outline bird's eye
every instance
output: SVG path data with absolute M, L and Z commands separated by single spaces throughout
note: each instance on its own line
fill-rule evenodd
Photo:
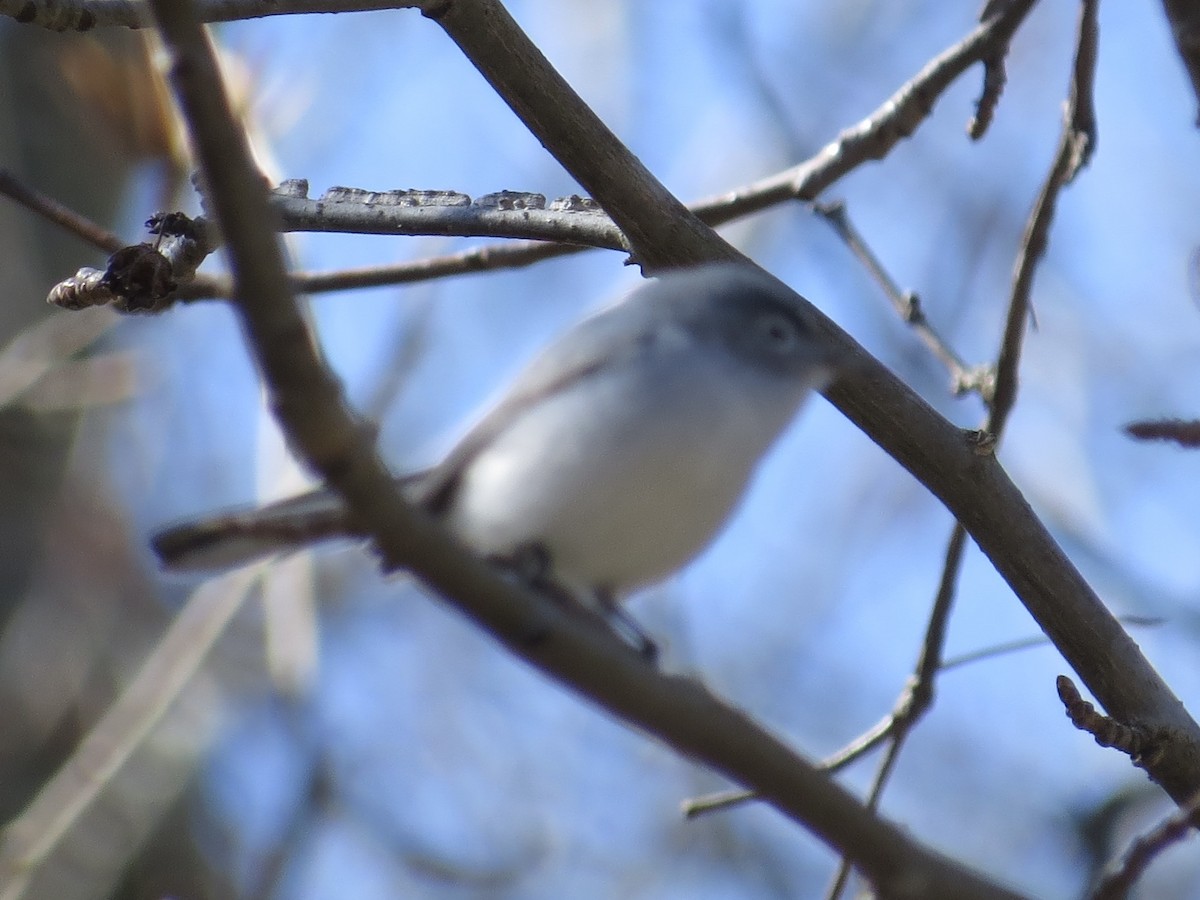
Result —
M 759 317 L 756 321 L 757 330 L 765 346 L 778 353 L 785 353 L 794 349 L 800 339 L 799 324 L 790 318 L 778 313 L 768 313 Z

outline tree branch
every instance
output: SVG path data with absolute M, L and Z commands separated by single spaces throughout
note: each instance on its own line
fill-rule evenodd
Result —
M 631 722 L 737 781 L 750 782 L 779 808 L 855 858 L 884 897 L 1015 897 L 913 842 L 902 831 L 870 814 L 852 797 L 741 714 L 719 702 L 691 679 L 658 673 L 605 630 L 594 627 L 562 605 L 502 580 L 489 566 L 456 544 L 438 525 L 402 500 L 391 476 L 370 445 L 369 431 L 346 410 L 337 381 L 323 366 L 288 287 L 266 193 L 251 165 L 245 139 L 229 111 L 210 46 L 185 0 L 151 0 L 172 60 L 171 79 L 190 129 L 215 213 L 227 240 L 240 315 L 266 381 L 274 410 L 297 451 L 347 500 L 358 519 L 374 534 L 387 566 L 405 567 L 526 659 Z
M 1200 7 L 1192 0 L 1163 0 L 1163 7 L 1170 25 L 1177 50 L 1188 74 L 1198 100 L 1200 100 Z M 1197 112 L 1196 124 L 1200 127 L 1200 112 Z
M 1200 793 L 1181 808 L 1166 818 L 1145 834 L 1135 839 L 1121 860 L 1107 873 L 1090 896 L 1090 900 L 1127 900 L 1135 884 L 1154 860 L 1173 844 L 1180 842 L 1191 834 L 1196 825 L 1196 818 L 1200 813 Z
M 141 0 L 0 0 L 0 13 L 24 24 L 31 24 L 54 31 L 86 31 L 99 27 L 143 28 L 152 24 L 146 4 Z M 196 0 L 197 15 L 201 21 L 214 23 L 271 16 L 317 13 L 340 13 L 385 10 L 419 6 L 416 2 L 403 3 L 392 0 Z
M 913 132 L 923 118 L 929 115 L 938 96 L 971 65 L 980 61 L 993 67 L 1033 2 L 993 3 L 998 12 L 986 11 L 980 26 L 932 61 L 865 119 L 845 132 L 807 161 L 761 180 L 694 204 L 691 208 L 705 224 L 719 225 L 793 199 L 811 199 L 840 178 L 869 160 L 883 158 L 896 143 Z M 579 252 L 587 247 L 559 242 L 524 241 L 482 247 L 430 259 L 347 272 L 293 273 L 293 286 L 297 291 L 307 292 L 408 283 L 454 274 L 526 266 L 541 260 Z M 256 9 L 260 15 L 303 11 L 290 2 L 273 3 L 266 9 L 258 2 L 201 2 L 198 7 L 205 22 L 239 10 L 247 17 Z M 183 283 L 168 300 L 186 302 L 229 296 L 230 287 L 226 279 L 198 276 L 194 282 Z M 98 270 L 82 270 L 62 285 L 72 299 L 79 294 L 82 276 L 101 277 Z M 69 4 L 52 9 L 65 16 L 93 5 Z M 108 18 L 98 18 L 96 24 L 124 24 Z M 615 231 L 596 242 L 602 246 L 620 231 Z M 994 89 L 986 102 L 993 106 L 996 100 Z M 455 234 L 483 233 L 460 228 Z M 9 0 L 0 0 L 1 13 Z M 306 185 L 300 195 L 307 196 Z
M 743 260 L 742 255 L 724 241 L 712 241 L 713 233 L 675 197 L 641 164 L 580 98 L 516 24 L 500 2 L 456 2 L 452 0 L 428 0 L 420 5 L 423 15 L 438 22 L 476 68 L 527 127 L 592 197 L 606 196 L 601 204 L 632 245 L 635 260 L 648 271 L 718 260 Z M 652 216 L 641 213 L 654 208 Z
M 1018 365 L 1028 320 L 1034 275 L 1047 247 L 1059 195 L 1062 190 L 1089 161 L 1097 140 L 1092 98 L 1096 58 L 1097 24 L 1097 0 L 1082 0 L 1078 41 L 1069 97 L 1064 113 L 1064 123 L 1055 157 L 1026 225 L 1015 266 L 1006 325 L 996 366 L 995 391 L 989 406 L 987 432 L 999 437 L 1015 402 L 1018 376 Z
M 0 193 L 96 247 L 109 253 L 115 252 L 123 247 L 123 243 L 118 236 L 65 205 L 23 183 L 12 173 L 6 169 L 0 169 Z
M 845 130 L 809 160 L 743 188 L 702 201 L 694 207 L 696 214 L 706 221 L 713 222 L 709 215 L 719 209 L 722 216 L 739 216 L 764 209 L 783 200 L 814 200 L 828 186 L 867 161 L 883 159 L 897 143 L 910 136 L 930 113 L 937 98 L 972 65 L 992 58 L 1004 50 L 1036 0 L 1011 0 L 998 4 L 973 32 L 928 63 L 867 118 Z
M 629 243 L 599 206 L 590 200 L 576 196 L 552 200 L 549 205 L 541 194 L 505 190 L 473 199 L 454 191 L 422 191 L 414 190 L 377 192 L 351 188 L 331 188 L 318 199 L 308 199 L 305 181 L 286 182 L 272 193 L 272 205 L 278 214 L 283 231 L 475 237 L 506 237 L 560 242 L 579 246 L 629 251 Z
M 1176 738 L 1149 772 L 1180 804 L 1200 790 L 1200 728 L 1055 542 L 993 455 L 983 453 L 815 307 L 804 307 L 813 326 L 852 360 L 848 371 L 825 392 L 828 399 L 942 501 L 968 531 L 1079 676 L 1114 718 L 1172 730 Z M 634 244 L 640 259 L 652 268 L 729 258 L 732 249 L 679 203 L 646 202 L 664 191 L 558 77 L 547 75 L 548 63 L 495 0 L 443 0 L 426 12 L 440 24 L 546 147 L 610 214 Z M 571 109 L 568 129 L 535 112 L 539 110 Z M 980 28 L 1028 10 L 1029 3 L 1013 2 Z

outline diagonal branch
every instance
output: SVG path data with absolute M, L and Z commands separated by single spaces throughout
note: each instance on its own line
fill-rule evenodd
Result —
M 1198 100 L 1200 100 L 1200 7 L 1192 0 L 1163 0 L 1163 5 L 1179 55 L 1183 62 Z M 1195 122 L 1200 126 L 1200 112 Z
M 941 335 L 926 316 L 919 296 L 911 291 L 902 291 L 850 220 L 842 201 L 828 203 L 813 203 L 813 211 L 831 226 L 881 289 L 901 319 L 910 326 L 931 353 L 950 373 L 952 391 L 956 397 L 974 391 L 986 402 L 990 400 L 993 388 L 993 377 L 989 367 L 970 367 Z
M 598 200 L 630 242 L 636 262 L 651 271 L 709 261 L 743 259 L 740 253 L 719 238 L 645 168 L 583 101 L 516 24 L 501 3 L 428 0 L 420 5 L 423 15 L 437 22 L 524 124 L 591 196 Z
M 102 250 L 112 254 L 125 245 L 118 236 L 63 204 L 22 183 L 14 174 L 6 169 L 0 169 L 0 193 Z
M 990 404 L 986 431 L 997 437 L 1001 434 L 1016 399 L 1019 360 L 1030 309 L 1030 297 L 1037 268 L 1045 252 L 1061 191 L 1088 162 L 1096 144 L 1096 126 L 1092 101 L 1096 60 L 1097 30 L 1097 0 L 1082 0 L 1078 42 L 1069 98 L 1064 113 L 1064 124 L 1055 157 L 1026 226 L 1015 266 L 1007 319 L 997 363 L 995 390 Z
M 591 626 L 567 608 L 502 580 L 488 565 L 454 543 L 435 523 L 403 501 L 391 476 L 372 448 L 369 431 L 345 408 L 339 384 L 321 362 L 288 285 L 265 190 L 251 165 L 248 148 L 224 98 L 211 47 L 185 0 L 151 0 L 172 60 L 171 79 L 189 126 L 216 216 L 226 238 L 236 285 L 237 308 L 268 387 L 273 408 L 297 450 L 347 500 L 358 519 L 374 534 L 388 567 L 405 567 L 526 659 L 627 720 L 737 780 L 751 781 L 779 808 L 855 858 L 885 897 L 1015 897 L 912 841 L 901 830 L 876 818 L 815 768 L 690 679 L 658 673 L 607 632 Z
M 1090 895 L 1090 900 L 1127 900 L 1137 880 L 1142 876 L 1153 861 L 1172 845 L 1181 841 L 1190 835 L 1197 824 L 1196 818 L 1200 813 L 1200 793 L 1174 813 L 1163 820 L 1148 832 L 1135 839 L 1124 855 L 1111 870 L 1106 873 L 1100 883 Z
M 815 326 L 856 361 L 854 368 L 826 393 L 832 402 L 948 506 L 1108 712 L 1119 720 L 1174 730 L 1179 738 L 1150 774 L 1181 803 L 1200 785 L 1200 729 L 1054 542 L 994 458 L 979 455 L 961 434 L 814 308 L 808 310 Z M 565 84 L 495 0 L 428 0 L 422 10 L 441 25 L 543 143 L 609 213 L 633 243 L 643 264 L 651 268 L 729 257 L 736 253 L 668 194 Z M 803 166 L 723 200 L 729 210 L 762 208 L 772 191 L 800 197 L 812 188 L 808 173 L 820 170 L 829 181 L 846 171 L 843 157 L 876 152 L 874 144 L 863 146 L 859 125 Z M 986 56 L 1011 35 L 1033 0 L 989 4 L 989 15 L 969 40 L 973 52 L 954 56 L 955 72 Z M 114 2 L 11 5 L 13 0 L 0 0 L 0 12 L 48 26 L 45 10 L 90 10 L 86 27 L 99 23 L 99 11 L 125 10 L 105 20 L 109 24 L 140 25 L 140 4 Z M 300 10 L 300 3 L 209 2 L 202 4 L 206 16 L 215 19 Z M 921 88 L 903 108 L 919 109 L 937 95 Z M 341 9 L 366 8 L 366 4 L 347 4 Z M 903 126 L 888 132 L 903 137 Z M 945 54 L 931 66 L 946 63 Z
M 1004 49 L 1036 0 L 1009 0 L 985 17 L 974 31 L 926 64 L 916 76 L 902 86 L 867 118 L 845 130 L 809 160 L 735 191 L 703 201 L 694 207 L 698 216 L 711 223 L 709 215 L 719 208 L 722 215 L 741 216 L 789 199 L 813 200 L 828 186 L 867 161 L 883 159 L 897 143 L 910 136 L 930 113 L 937 98 L 972 65 L 990 60 Z
M 994 369 L 994 387 L 990 396 L 985 396 L 988 412 L 978 447 L 989 456 L 994 452 L 1016 398 L 1019 362 L 1029 315 L 1032 286 L 1038 264 L 1045 252 L 1059 193 L 1089 159 L 1096 143 L 1096 126 L 1092 101 L 1096 57 L 1098 0 L 1082 0 L 1074 64 L 1062 132 L 1055 157 L 1028 221 L 1018 254 L 1005 327 Z M 891 728 L 890 744 L 877 769 L 867 803 L 875 808 L 912 730 L 933 704 L 936 678 L 942 668 L 946 631 L 968 536 L 960 519 L 952 528 L 940 582 L 917 667 L 894 713 L 884 721 Z M 848 861 L 844 861 L 827 896 L 838 897 L 849 875 Z
M 808 307 L 812 325 L 853 360 L 849 371 L 825 393 L 838 408 L 949 507 L 1084 682 L 1114 718 L 1171 730 L 1177 737 L 1151 770 L 1151 776 L 1179 802 L 1186 802 L 1200 787 L 1200 728 L 1058 546 L 993 455 L 979 453 L 978 448 L 817 309 Z M 446 31 L 547 148 L 610 214 L 635 245 L 641 261 L 653 268 L 730 257 L 730 247 L 678 203 L 642 202 L 665 192 L 623 146 L 613 144 L 611 132 L 573 94 L 496 0 L 443 0 L 423 10 Z M 572 109 L 568 140 L 563 128 L 536 110 Z M 1013 2 L 995 16 L 1023 6 Z M 633 179 L 649 179 L 646 185 L 631 184 Z

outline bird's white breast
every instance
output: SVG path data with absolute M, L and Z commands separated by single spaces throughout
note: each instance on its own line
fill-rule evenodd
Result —
M 574 589 L 623 592 L 664 578 L 704 549 L 737 504 L 758 461 L 793 416 L 812 385 L 755 371 L 743 365 L 689 350 L 686 336 L 676 334 L 661 342 L 655 353 L 584 379 L 532 404 L 468 464 L 447 521 L 460 538 L 484 555 L 506 556 L 527 543 L 540 544 L 548 553 L 555 578 Z

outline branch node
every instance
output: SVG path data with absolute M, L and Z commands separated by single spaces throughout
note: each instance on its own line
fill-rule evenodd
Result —
M 163 299 L 176 289 L 177 284 L 173 276 L 172 264 L 152 243 L 141 243 L 121 249 L 110 256 L 100 283 L 118 298 L 117 305 L 127 311 L 152 311 L 158 307 Z
M 967 368 L 952 370 L 952 381 L 951 388 L 954 396 L 961 396 L 971 393 L 978 393 L 985 404 L 990 404 L 995 392 L 996 371 L 994 365 L 985 364 Z
M 993 456 L 999 439 L 999 435 L 986 429 L 963 429 L 963 435 L 972 452 L 978 456 Z
M 1144 769 L 1151 769 L 1161 761 L 1167 749 L 1168 729 L 1151 730 L 1139 725 L 1123 723 L 1098 711 L 1094 705 L 1082 697 L 1072 680 L 1063 674 L 1056 679 L 1057 694 L 1063 703 L 1068 717 L 1076 728 L 1091 735 L 1099 746 L 1115 749 L 1129 756 L 1134 765 Z
M 307 179 L 301 178 L 285 179 L 272 189 L 272 193 L 278 196 L 291 197 L 303 199 L 307 199 L 309 191 L 309 183 Z
M 144 242 L 120 248 L 110 255 L 104 270 L 85 267 L 52 288 L 47 295 L 47 302 L 68 310 L 78 310 L 93 306 L 111 305 L 119 311 L 128 313 L 159 312 L 171 306 L 176 289 L 192 280 L 199 265 L 216 246 L 215 230 L 210 222 L 202 217 L 194 219 L 180 212 L 160 213 L 147 220 L 146 227 L 156 238 L 153 243 Z
M 900 297 L 900 309 L 901 315 L 906 324 L 911 325 L 925 323 L 925 318 L 919 295 L 912 291 L 906 291 Z
M 981 60 L 984 67 L 984 77 L 980 96 L 976 103 L 976 113 L 968 122 L 967 133 L 971 140 L 978 141 L 984 136 L 992 121 L 1007 79 L 1004 54 L 1007 50 L 1007 43 L 996 53 Z
M 423 16 L 434 21 L 438 20 L 448 13 L 453 5 L 453 0 L 434 0 L 421 5 L 421 12 Z

